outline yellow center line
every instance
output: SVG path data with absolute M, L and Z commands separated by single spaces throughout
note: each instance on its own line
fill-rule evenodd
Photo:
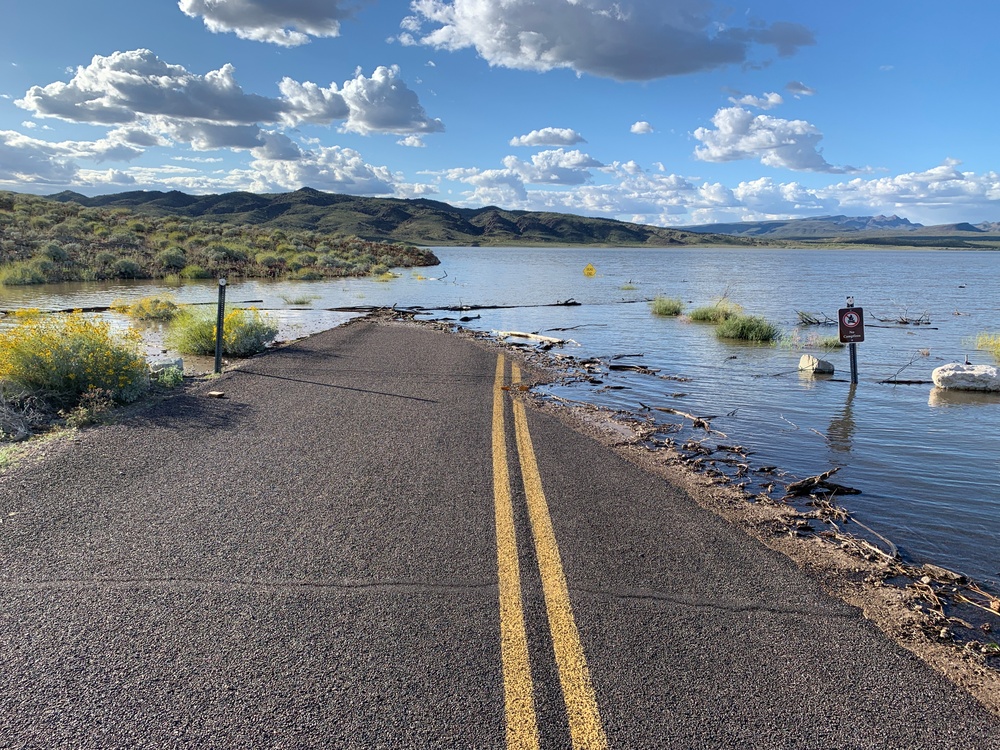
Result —
M 494 392 L 492 429 L 495 515 L 498 561 L 501 655 L 504 683 L 507 749 L 536 750 L 539 746 L 539 739 L 523 609 L 519 567 L 506 446 L 503 389 L 505 358 L 500 354 L 497 363 Z
M 515 431 L 530 522 L 534 539 L 553 647 L 569 723 L 571 739 L 574 749 L 602 749 L 608 746 L 587 664 L 573 614 L 566 581 L 528 427 L 524 404 L 515 399 L 513 403 Z M 519 367 L 512 362 L 512 382 L 517 386 L 521 380 Z

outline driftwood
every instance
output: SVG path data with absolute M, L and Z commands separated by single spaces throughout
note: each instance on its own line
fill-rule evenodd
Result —
M 499 338 L 521 338 L 554 346 L 557 345 L 563 345 L 572 340 L 566 340 L 545 336 L 535 333 L 512 331 L 495 331 L 494 334 Z
M 716 417 L 700 417 L 675 409 L 668 407 L 649 407 L 639 403 L 643 408 L 650 409 L 683 417 L 691 421 L 694 428 L 699 428 L 711 433 L 713 432 L 723 437 L 728 437 L 723 433 L 713 429 L 710 424 L 710 420 Z
M 840 470 L 838 466 L 823 473 L 790 483 L 785 488 L 786 493 L 783 499 L 810 494 L 819 488 L 831 493 L 844 494 L 861 494 L 859 490 L 827 481 Z
M 608 369 L 612 371 L 624 371 L 635 372 L 640 374 L 651 375 L 658 374 L 659 370 L 639 365 L 609 364 Z

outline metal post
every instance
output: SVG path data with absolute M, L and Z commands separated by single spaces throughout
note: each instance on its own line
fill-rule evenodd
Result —
M 851 372 L 851 382 L 854 386 L 858 384 L 857 346 L 855 343 L 849 343 L 849 353 Z M 854 308 L 854 297 L 848 297 L 846 303 L 846 308 Z
M 218 281 L 219 287 L 218 305 L 216 329 L 215 356 L 215 361 L 214 372 L 217 374 L 221 373 L 222 365 L 222 354 L 225 311 L 226 279 L 221 277 Z

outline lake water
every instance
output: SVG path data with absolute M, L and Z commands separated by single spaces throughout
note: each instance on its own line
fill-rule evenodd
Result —
M 996 591 L 1000 586 L 1000 395 L 947 394 L 929 385 L 888 385 L 879 382 L 891 378 L 929 381 L 933 368 L 951 361 L 995 364 L 990 354 L 973 349 L 978 332 L 1000 332 L 1000 253 L 958 251 L 674 249 L 547 249 L 439 248 L 442 266 L 406 271 L 389 283 L 360 279 L 320 282 L 234 282 L 227 291 L 230 302 L 253 301 L 279 318 L 282 338 L 293 338 L 337 325 L 352 317 L 321 308 L 360 306 L 544 305 L 573 298 L 580 307 L 532 307 L 476 311 L 481 317 L 465 325 L 483 330 L 552 331 L 549 335 L 575 340 L 560 352 L 582 358 L 642 353 L 642 358 L 622 360 L 655 369 L 660 377 L 627 372 L 601 373 L 602 384 L 559 385 L 550 390 L 557 396 L 639 413 L 643 405 L 671 407 L 698 416 L 714 416 L 712 426 L 752 453 L 751 466 L 776 465 L 797 479 L 838 467 L 837 482 L 863 491 L 837 500 L 861 521 L 894 542 L 908 561 L 934 563 L 969 574 Z M 22 307 L 67 308 L 106 305 L 113 299 L 170 293 L 178 302 L 212 302 L 216 297 L 215 282 L 193 283 L 172 290 L 152 281 L 115 284 L 79 284 L 0 289 L 0 310 Z M 689 310 L 724 297 L 781 326 L 791 340 L 776 346 L 755 346 L 717 341 L 712 328 L 680 318 L 656 318 L 643 300 L 659 294 L 682 299 Z M 858 345 L 859 385 L 851 389 L 847 349 L 824 353 L 804 346 L 812 336 L 837 336 L 836 326 L 799 326 L 797 310 L 834 318 L 849 294 L 866 313 L 866 341 Z M 810 352 L 832 362 L 838 370 L 834 380 L 811 379 L 796 372 L 801 354 Z M 155 325 L 149 331 L 151 349 L 158 349 L 161 338 Z M 900 318 L 930 320 L 926 325 L 897 325 Z M 598 270 L 592 279 L 582 273 L 588 262 Z M 658 412 L 664 423 L 679 420 Z

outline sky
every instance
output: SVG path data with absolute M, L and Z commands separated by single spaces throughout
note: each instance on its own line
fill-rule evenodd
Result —
M 276 194 L 305 187 L 355 195 L 434 199 L 458 206 L 557 211 L 668 226 L 830 215 L 897 215 L 922 224 L 1000 221 L 999 3 L 994 0 L 881 0 L 716 2 L 712 0 L 77 0 L 6 0 L 0 32 L 0 189 L 44 195 L 70 189 L 90 196 L 136 190 L 178 190 L 201 195 L 239 190 Z

